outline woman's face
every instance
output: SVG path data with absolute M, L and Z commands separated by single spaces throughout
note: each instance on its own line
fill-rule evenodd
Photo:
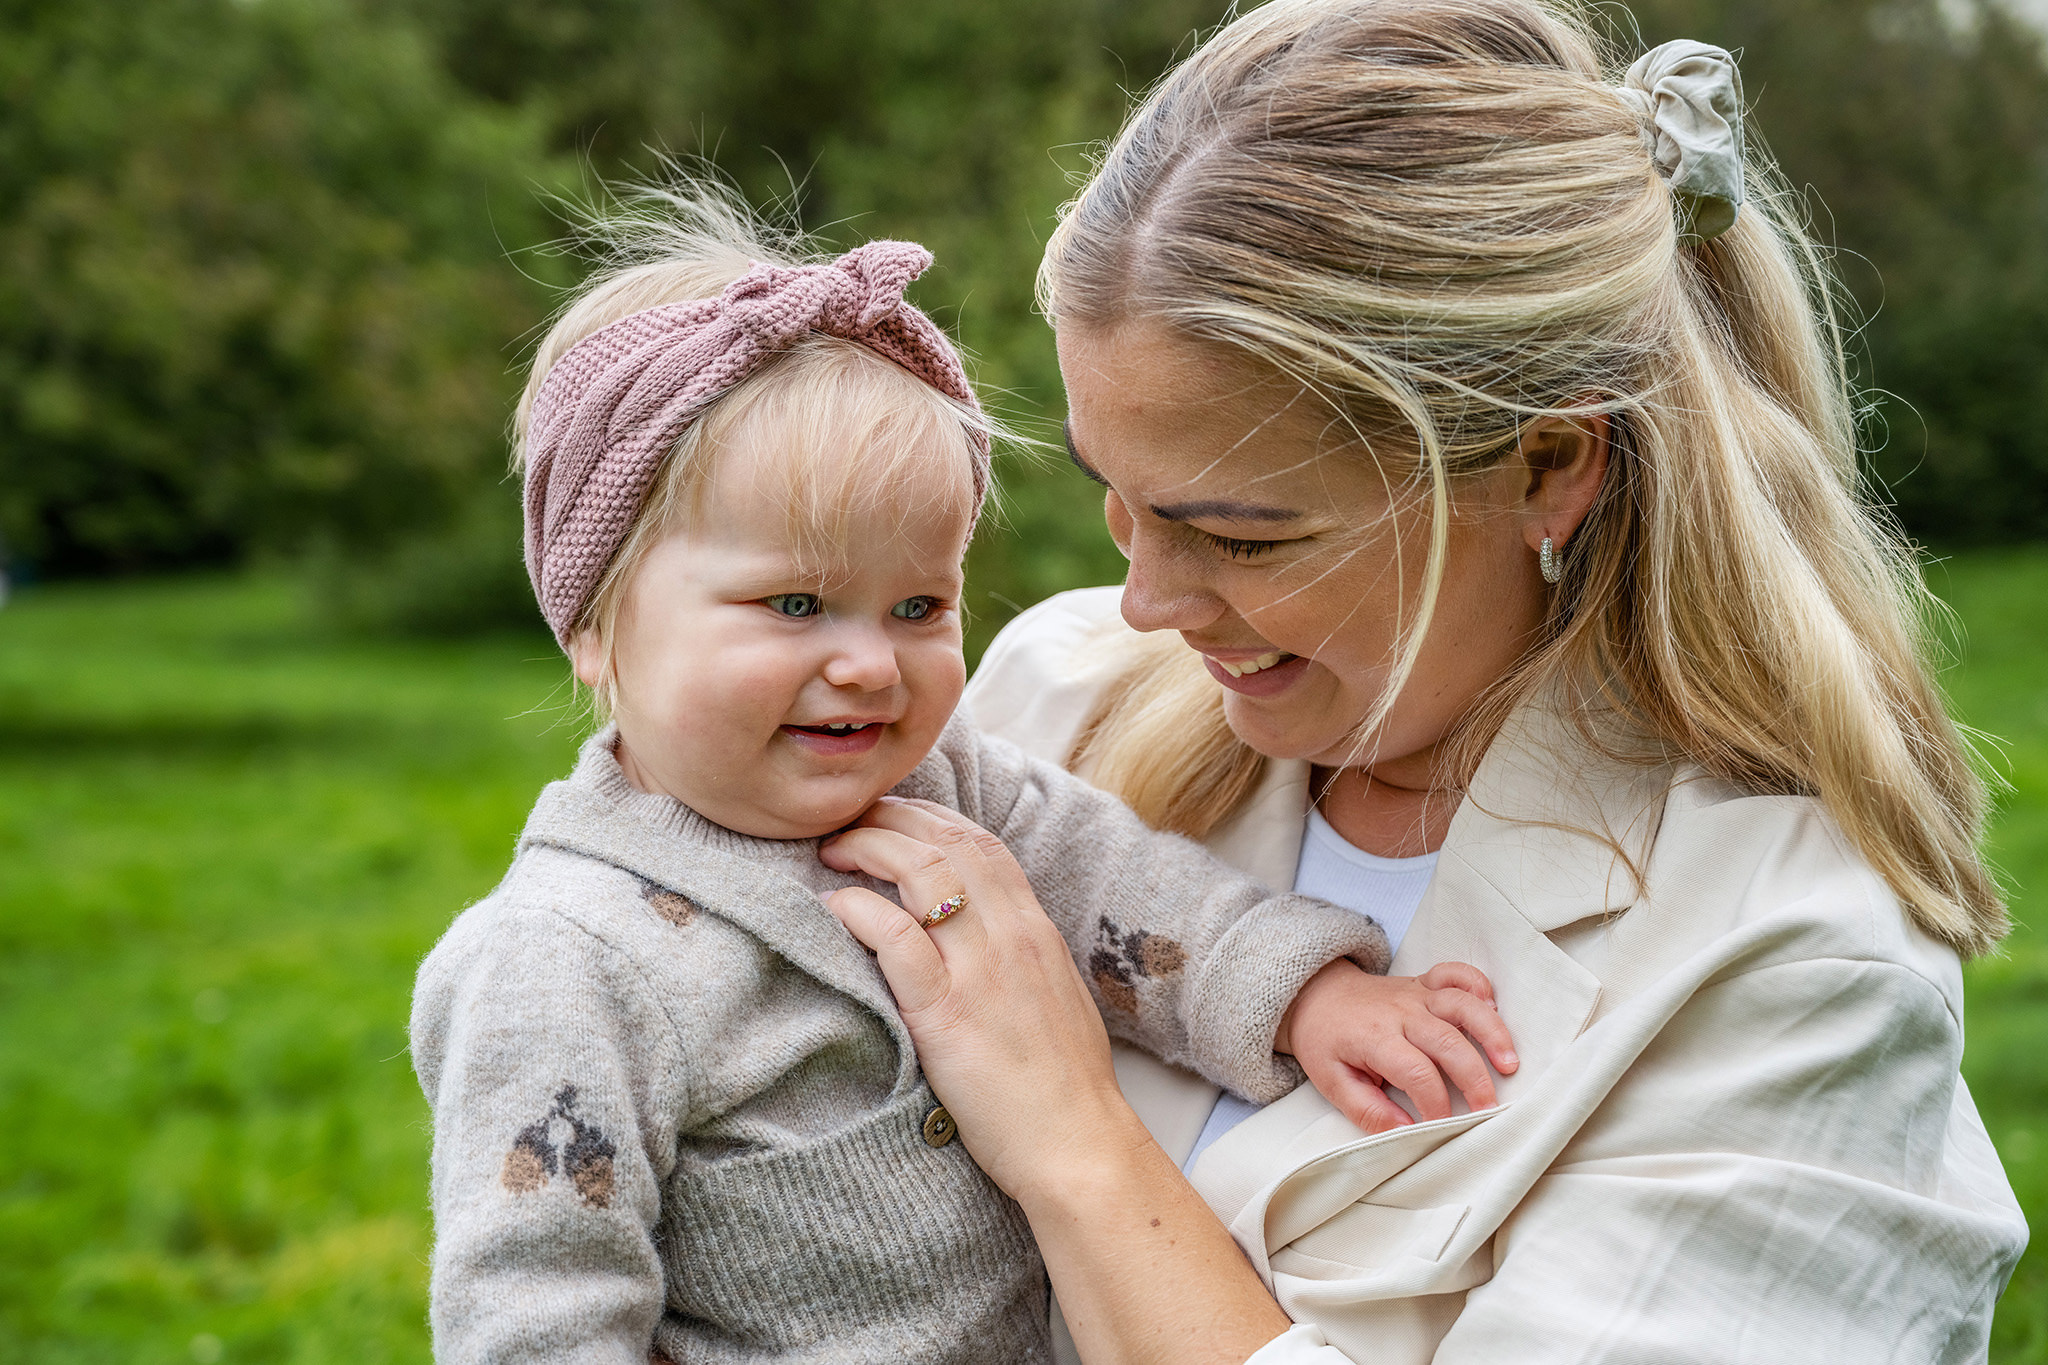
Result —
M 1547 531 L 1529 495 L 1540 478 L 1520 455 L 1455 486 L 1444 577 L 1420 657 L 1386 721 L 1359 749 L 1357 737 L 1398 665 L 1404 632 L 1418 616 L 1427 569 L 1430 514 L 1426 497 L 1403 492 L 1350 433 L 1297 384 L 1146 323 L 1101 330 L 1062 329 L 1058 349 L 1069 400 L 1069 442 L 1076 464 L 1108 489 L 1104 507 L 1112 536 L 1131 562 L 1121 610 L 1138 631 L 1177 630 L 1227 693 L 1226 712 L 1233 731 L 1260 753 L 1336 767 L 1361 765 L 1402 786 L 1427 782 L 1434 748 L 1483 691 L 1518 659 L 1544 620 L 1545 590 L 1532 547 Z

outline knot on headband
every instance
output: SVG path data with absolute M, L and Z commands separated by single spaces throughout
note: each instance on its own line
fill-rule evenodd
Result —
M 542 614 L 563 645 L 630 530 L 666 452 L 711 402 L 812 331 L 851 340 L 890 360 L 977 416 L 981 412 L 956 351 L 929 318 L 904 299 L 904 289 L 931 264 L 931 253 L 913 243 L 877 240 L 826 264 L 791 267 L 757 263 L 716 298 L 668 304 L 634 313 L 585 337 L 554 362 L 535 397 L 527 425 L 524 500 L 526 565 Z M 987 491 L 989 436 L 970 424 L 976 505 Z
M 1652 159 L 1668 181 L 1683 211 L 1681 237 L 1694 242 L 1714 239 L 1734 224 L 1744 197 L 1741 80 L 1733 55 L 1721 48 L 1688 40 L 1676 40 L 1652 49 L 1628 68 L 1619 94 L 1639 115 Z
M 867 244 L 828 266 L 784 267 L 760 262 L 726 288 L 721 299 L 726 316 L 764 348 L 782 350 L 811 329 L 848 338 L 873 330 L 905 305 L 904 290 L 933 260 L 926 248 L 909 243 L 882 241 Z

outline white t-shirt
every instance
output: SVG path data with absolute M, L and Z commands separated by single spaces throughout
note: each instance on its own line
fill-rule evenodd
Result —
M 1316 809 L 1308 815 L 1293 890 L 1314 896 L 1376 919 L 1387 935 L 1390 951 L 1397 950 L 1427 889 L 1439 855 L 1434 852 L 1408 858 L 1389 858 L 1366 852 L 1344 840 Z M 1225 1091 L 1220 1095 L 1182 1169 L 1189 1170 L 1208 1146 L 1263 1107 Z

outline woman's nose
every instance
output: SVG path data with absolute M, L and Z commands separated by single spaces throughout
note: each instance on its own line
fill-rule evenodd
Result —
M 1118 543 L 1130 561 L 1120 611 L 1129 625 L 1138 631 L 1177 630 L 1198 630 L 1214 622 L 1224 612 L 1224 603 L 1212 592 L 1202 565 L 1182 547 L 1164 543 L 1166 538 L 1132 527 Z
M 823 671 L 824 679 L 834 687 L 855 688 L 869 692 L 885 690 L 901 682 L 901 674 L 893 644 L 882 630 L 857 627 L 842 630 Z

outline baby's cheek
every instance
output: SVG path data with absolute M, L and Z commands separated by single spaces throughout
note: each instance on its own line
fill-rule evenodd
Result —
M 936 716 L 934 736 L 954 710 L 963 694 L 967 675 L 965 661 L 956 633 L 948 642 L 935 641 L 924 647 L 899 656 L 913 711 L 927 718 Z
M 771 711 L 758 681 L 741 669 L 684 665 L 671 667 L 659 690 L 659 716 L 652 717 L 672 751 L 672 760 L 707 770 L 744 762 L 747 755 L 758 752 L 764 732 L 772 732 L 780 721 Z

